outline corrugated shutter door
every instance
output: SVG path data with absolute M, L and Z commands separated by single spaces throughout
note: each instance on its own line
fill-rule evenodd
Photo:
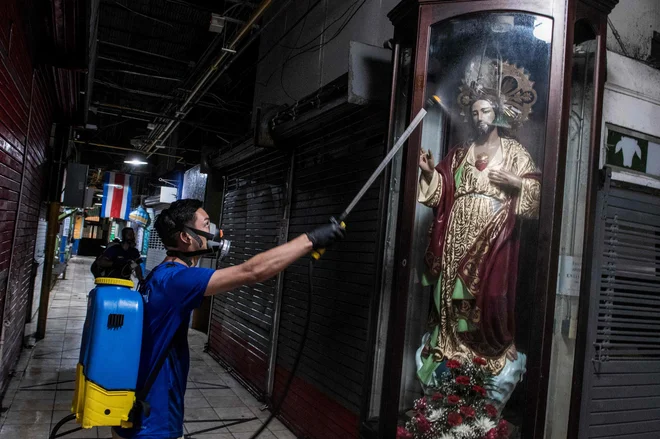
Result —
M 220 264 L 220 268 L 241 264 L 259 253 L 275 247 L 278 243 L 279 227 L 284 211 L 289 160 L 282 151 L 272 151 L 233 166 L 226 175 L 226 184 L 221 226 L 227 239 L 232 241 L 230 255 Z M 213 305 L 209 338 L 209 352 L 236 372 L 248 386 L 259 393 L 266 392 L 267 374 L 276 280 L 272 279 L 251 287 L 241 287 L 231 292 L 216 296 Z
M 147 258 L 145 266 L 147 271 L 151 271 L 164 260 L 167 255 L 167 251 L 162 242 L 156 230 L 154 228 L 149 235 Z M 162 210 L 154 210 L 153 222 L 162 211 Z
M 601 215 L 596 232 L 595 261 L 589 319 L 589 330 L 583 390 L 583 402 L 580 420 L 580 437 L 613 437 L 660 438 L 660 197 L 619 189 L 610 189 L 600 194 L 598 211 Z
M 347 220 L 348 235 L 346 241 L 328 251 L 315 267 L 310 331 L 296 378 L 282 409 L 283 418 L 299 436 L 317 438 L 346 438 L 358 436 L 358 416 L 368 364 L 369 347 L 368 342 L 370 301 L 375 293 L 377 277 L 377 246 L 380 224 L 380 179 L 367 193 Z M 296 147 L 296 153 L 289 237 L 292 238 L 328 221 L 330 217 L 339 215 L 361 188 L 385 155 L 386 114 L 372 108 L 359 107 L 330 121 L 317 130 L 291 141 Z M 302 259 L 285 271 L 274 393 L 274 400 L 278 401 L 300 345 L 309 293 L 307 259 Z

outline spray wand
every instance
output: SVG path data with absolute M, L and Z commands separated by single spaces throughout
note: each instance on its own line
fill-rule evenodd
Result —
M 399 138 L 386 156 L 381 162 L 351 202 L 337 219 L 331 217 L 331 221 L 339 223 L 342 227 L 346 227 L 344 222 L 346 218 L 369 189 L 382 172 L 389 164 L 393 158 L 405 143 L 413 132 L 425 117 L 427 113 L 427 109 L 421 108 L 412 121 Z M 434 95 L 426 101 L 428 109 L 435 105 L 441 105 L 441 100 L 438 96 Z M 311 254 L 316 261 L 325 253 L 326 249 L 319 249 Z

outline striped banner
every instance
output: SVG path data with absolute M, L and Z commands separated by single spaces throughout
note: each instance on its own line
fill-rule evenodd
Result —
M 132 194 L 131 185 L 131 175 L 111 172 L 104 173 L 103 197 L 100 217 L 128 220 L 130 211 Z

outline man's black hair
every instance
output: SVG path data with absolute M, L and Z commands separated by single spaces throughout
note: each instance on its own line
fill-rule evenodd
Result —
M 176 247 L 178 233 L 182 231 L 184 226 L 189 224 L 194 221 L 196 212 L 204 204 L 200 201 L 195 199 L 183 199 L 174 202 L 166 209 L 159 214 L 155 221 L 154 226 L 161 240 L 166 247 Z
M 133 228 L 129 227 L 126 227 L 122 229 L 121 234 L 121 239 L 122 241 L 126 241 L 127 239 L 127 234 L 130 232 L 128 231 L 133 232 L 133 233 L 135 237 L 135 232 Z

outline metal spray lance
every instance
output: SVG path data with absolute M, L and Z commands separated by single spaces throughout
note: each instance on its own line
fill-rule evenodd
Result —
M 422 107 L 388 153 L 375 170 L 351 202 L 337 219 L 331 217 L 331 221 L 338 223 L 345 229 L 346 225 L 344 222 L 346 218 L 369 189 L 374 182 L 388 165 L 426 115 L 428 110 Z M 438 96 L 434 95 L 426 101 L 428 109 L 436 105 L 441 105 L 441 100 Z M 322 248 L 312 252 L 312 257 L 317 260 L 325 253 L 326 249 Z

